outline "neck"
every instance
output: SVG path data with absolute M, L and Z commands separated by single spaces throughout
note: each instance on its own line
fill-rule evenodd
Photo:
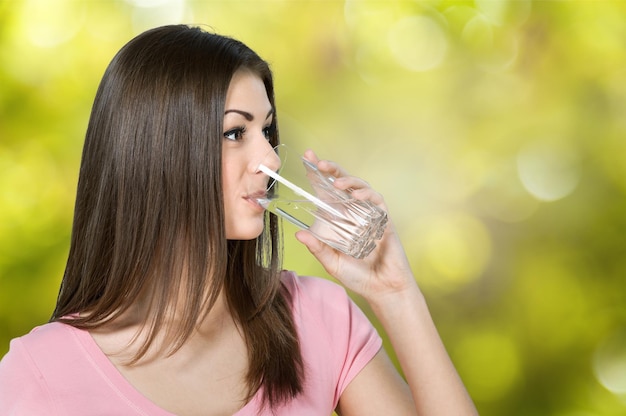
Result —
M 151 329 L 155 326 L 154 315 L 150 310 L 150 302 L 144 296 L 118 316 L 103 326 L 91 331 L 94 336 L 104 336 L 113 341 L 109 344 L 99 345 L 107 355 L 114 355 L 120 359 L 132 362 L 151 336 Z M 224 337 L 231 337 L 234 332 L 240 332 L 230 312 L 225 295 L 221 292 L 210 310 L 196 322 L 189 336 L 180 347 L 194 349 L 201 344 L 205 349 L 209 344 L 220 343 Z M 172 313 L 166 313 L 160 327 L 154 334 L 149 347 L 139 363 L 147 362 L 170 355 L 178 346 L 174 335 L 179 328 L 189 325 L 183 319 L 182 303 L 180 300 Z

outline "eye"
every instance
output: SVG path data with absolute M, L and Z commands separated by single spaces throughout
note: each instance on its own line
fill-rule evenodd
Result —
M 271 124 L 267 126 L 263 129 L 263 133 L 264 137 L 268 140 L 270 140 L 273 134 L 275 133 L 276 129 L 276 125 L 272 123 L 273 124 Z
M 235 141 L 241 141 L 246 130 L 245 127 L 241 126 L 243 127 L 237 127 L 227 131 L 224 134 L 224 138 L 228 140 Z

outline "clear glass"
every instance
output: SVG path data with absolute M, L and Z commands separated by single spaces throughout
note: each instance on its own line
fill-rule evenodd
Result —
M 319 171 L 315 165 L 301 156 L 294 158 L 287 157 L 287 147 L 280 146 L 281 169 L 277 173 L 261 163 L 258 169 L 272 178 L 266 197 L 256 199 L 258 203 L 268 210 L 302 229 L 308 230 L 321 241 L 342 252 L 359 259 L 366 257 L 376 246 L 376 241 L 382 237 L 387 223 L 387 214 L 369 201 L 356 200 L 350 192 L 335 188 L 333 184 L 335 178 Z

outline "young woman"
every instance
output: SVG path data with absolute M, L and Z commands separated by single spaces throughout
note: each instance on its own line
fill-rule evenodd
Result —
M 132 40 L 113 58 L 98 89 L 88 127 L 81 164 L 70 253 L 52 321 L 11 342 L 10 352 L 0 361 L 0 413 L 5 416 L 56 415 L 330 415 L 334 410 L 341 415 L 476 415 L 476 411 L 441 342 L 391 223 L 376 250 L 361 261 L 332 250 L 304 230 L 296 234 L 331 275 L 367 300 L 391 339 L 408 384 L 399 376 L 381 346 L 381 338 L 339 284 L 280 270 L 278 219 L 254 202 L 267 188 L 268 178 L 256 169 L 261 157 L 266 165 L 277 170 L 281 161 L 270 152 L 279 141 L 271 69 L 257 54 L 236 40 L 182 25 L 151 29 Z M 310 151 L 304 155 L 323 171 L 336 176 L 335 187 L 352 190 L 356 198 L 370 200 L 385 210 L 383 198 L 360 179 L 349 175 L 333 162 L 320 160 Z

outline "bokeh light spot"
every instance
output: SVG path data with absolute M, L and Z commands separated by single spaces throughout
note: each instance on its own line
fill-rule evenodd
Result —
M 529 194 L 519 179 L 514 162 L 503 161 L 492 168 L 488 175 L 485 175 L 481 187 L 476 196 L 477 205 L 487 214 L 491 217 L 504 222 L 512 223 L 524 221 L 530 217 L 537 209 L 539 205 L 538 200 Z
M 491 25 L 482 15 L 477 15 L 470 19 L 465 26 L 461 35 L 465 45 L 472 51 L 476 52 L 477 51 L 489 50 L 493 44 L 493 30 Z
M 553 201 L 563 198 L 569 194 L 577 187 L 580 177 L 580 172 L 577 153 L 571 147 L 543 142 L 535 142 L 527 145 L 518 153 L 517 160 L 518 174 L 520 179 L 527 191 L 540 200 L 547 201 Z
M 409 245 L 410 252 L 421 283 L 447 291 L 455 290 L 477 279 L 485 269 L 490 259 L 492 247 L 490 236 L 484 225 L 477 219 L 469 215 L 461 213 L 450 214 L 424 218 L 419 224 L 414 225 L 410 234 L 417 236 L 414 245 Z
M 527 20 L 531 11 L 531 0 L 500 0 L 496 1 L 492 0 L 476 0 L 475 3 L 480 12 L 485 16 L 493 23 L 497 25 L 504 25 L 504 24 L 516 26 L 521 24 Z
M 626 394 L 626 329 L 616 332 L 607 337 L 598 347 L 594 355 L 593 362 L 593 368 L 598 381 L 606 388 L 614 394 L 622 395 Z
M 78 33 L 84 22 L 85 14 L 85 10 L 84 6 L 80 7 L 80 3 L 72 1 L 61 1 L 47 2 L 35 0 L 31 0 L 24 3 L 22 23 L 24 27 L 22 29 L 25 37 L 35 46 L 45 48 L 51 48 L 57 46 L 70 40 Z
M 484 16 L 479 14 L 470 19 L 464 27 L 461 34 L 461 38 L 465 47 L 472 53 L 474 59 L 479 66 L 490 72 L 499 72 L 510 68 L 517 58 L 519 53 L 518 39 L 514 32 L 501 29 L 495 26 Z
M 448 42 L 441 26 L 430 18 L 425 16 L 410 16 L 401 19 L 392 26 L 388 36 L 389 46 L 393 55 L 398 63 L 409 70 L 416 71 L 427 71 L 435 68 L 439 66 L 445 58 L 448 47 Z
M 448 32 L 456 37 L 460 37 L 466 24 L 476 16 L 477 12 L 475 8 L 470 6 L 454 5 L 445 9 L 442 14 L 446 18 Z

